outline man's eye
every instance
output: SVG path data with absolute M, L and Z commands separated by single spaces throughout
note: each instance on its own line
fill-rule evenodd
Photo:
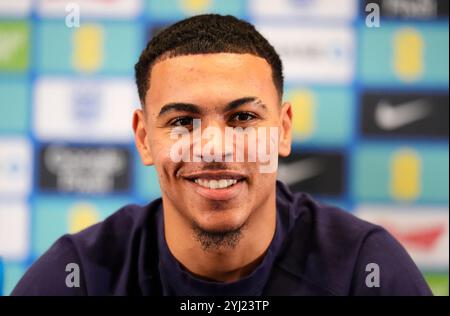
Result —
M 189 117 L 178 117 L 171 121 L 170 125 L 175 126 L 189 126 L 193 124 L 193 118 Z
M 231 117 L 231 121 L 235 121 L 242 122 L 249 121 L 254 119 L 258 117 L 257 116 L 249 112 L 240 112 L 235 114 Z

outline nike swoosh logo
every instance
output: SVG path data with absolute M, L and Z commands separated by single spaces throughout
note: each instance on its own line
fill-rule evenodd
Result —
M 280 164 L 278 168 L 278 179 L 288 185 L 292 185 L 296 183 L 301 182 L 306 180 L 317 176 L 323 172 L 323 166 L 317 158 L 309 158 L 289 163 Z
M 430 111 L 429 102 L 423 99 L 407 102 L 394 106 L 389 102 L 385 100 L 380 100 L 376 106 L 375 113 L 375 120 L 378 126 L 385 130 L 394 130 L 419 120 L 423 119 L 429 115 Z

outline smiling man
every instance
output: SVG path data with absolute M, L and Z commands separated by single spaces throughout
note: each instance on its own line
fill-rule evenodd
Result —
M 14 291 L 15 295 L 335 295 L 430 295 L 430 291 L 419 271 L 404 249 L 382 228 L 363 221 L 344 211 L 315 201 L 306 193 L 291 193 L 283 183 L 277 181 L 276 164 L 278 156 L 289 156 L 291 143 L 292 111 L 290 103 L 282 101 L 283 81 L 281 60 L 272 46 L 249 24 L 230 16 L 204 15 L 186 19 L 171 26 L 152 39 L 142 53 L 136 67 L 136 80 L 142 107 L 134 113 L 133 124 L 136 145 L 144 164 L 156 167 L 162 197 L 145 206 L 127 205 L 105 220 L 77 234 L 63 236 L 29 269 Z

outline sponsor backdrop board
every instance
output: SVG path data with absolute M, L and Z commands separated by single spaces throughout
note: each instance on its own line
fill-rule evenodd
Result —
M 382 0 L 226 0 L 76 0 L 17 0 L 0 2 L 0 295 L 8 295 L 25 270 L 62 234 L 76 232 L 105 218 L 126 203 L 144 204 L 161 195 L 154 168 L 142 166 L 133 143 L 131 127 L 132 110 L 139 106 L 133 75 L 133 66 L 146 42 L 157 32 L 181 18 L 208 12 L 234 15 L 252 22 L 274 45 L 284 61 L 286 84 L 284 99 L 292 101 L 294 112 L 294 143 L 292 156 L 280 161 L 279 175 L 292 189 L 306 191 L 323 202 L 334 204 L 364 219 L 384 226 L 401 242 L 424 273 L 435 294 L 448 296 L 449 192 L 449 102 L 448 91 L 449 77 L 448 0 Z M 66 22 L 67 15 L 77 13 L 77 4 L 81 14 L 79 27 L 73 17 Z

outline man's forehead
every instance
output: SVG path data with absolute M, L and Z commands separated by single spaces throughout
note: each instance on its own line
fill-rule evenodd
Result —
M 219 53 L 193 54 L 172 55 L 170 54 L 164 55 L 160 58 L 154 63 L 153 67 L 164 65 L 175 65 L 178 67 L 184 64 L 196 64 L 203 61 L 208 62 L 212 62 L 220 64 L 229 65 L 235 65 L 238 67 L 244 64 L 251 63 L 259 64 L 263 64 L 270 67 L 270 66 L 265 59 L 259 56 L 253 54 L 247 53 L 235 53 L 221 52 Z
M 186 55 L 164 58 L 154 64 L 151 71 L 152 75 L 150 79 L 158 80 L 158 76 L 194 76 L 199 73 L 211 76 L 229 75 L 234 73 L 238 74 L 248 74 L 249 70 L 261 74 L 271 74 L 271 68 L 265 59 L 251 54 L 221 53 L 216 53 L 212 54 L 202 54 Z M 196 78 L 200 80 L 201 78 Z
M 267 85 L 273 85 L 270 65 L 262 58 L 249 54 L 217 53 L 219 54 L 203 54 L 172 57 L 156 63 L 151 71 L 149 90 L 147 94 L 147 102 L 162 104 L 181 100 L 191 103 L 212 103 L 223 104 L 243 96 L 259 96 L 262 91 L 267 90 Z

